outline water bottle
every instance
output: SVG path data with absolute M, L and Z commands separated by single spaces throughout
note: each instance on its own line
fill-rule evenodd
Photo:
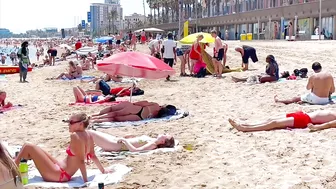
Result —
M 104 183 L 98 183 L 98 189 L 104 189 Z
M 28 167 L 27 160 L 23 159 L 21 159 L 19 166 L 19 170 L 21 174 L 21 180 L 23 185 L 29 184 L 28 183 L 29 179 L 28 178 Z

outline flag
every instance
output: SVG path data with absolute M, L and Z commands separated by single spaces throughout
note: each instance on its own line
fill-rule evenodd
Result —
M 184 37 L 188 36 L 188 35 L 189 21 L 185 21 L 187 22 L 184 22 Z

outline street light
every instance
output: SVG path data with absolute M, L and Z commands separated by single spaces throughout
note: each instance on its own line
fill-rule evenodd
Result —
M 319 0 L 319 30 L 318 28 L 319 34 L 319 40 L 321 40 L 321 36 L 322 26 L 322 20 L 321 16 L 322 12 L 322 0 Z

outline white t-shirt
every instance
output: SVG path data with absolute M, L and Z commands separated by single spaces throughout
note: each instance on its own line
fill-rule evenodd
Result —
M 155 40 L 153 40 L 148 43 L 148 46 L 151 50 L 154 46 L 154 49 L 157 49 L 159 46 L 159 40 L 153 39 Z
M 165 40 L 163 43 L 164 49 L 163 58 L 169 59 L 173 59 L 175 57 L 174 54 L 173 48 L 176 48 L 176 44 L 174 40 Z

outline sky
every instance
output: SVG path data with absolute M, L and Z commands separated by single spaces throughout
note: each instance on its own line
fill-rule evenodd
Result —
M 70 28 L 76 26 L 82 22 L 80 21 L 86 19 L 87 13 L 90 9 L 90 3 L 103 3 L 105 0 L 0 0 L 0 28 L 6 28 L 15 33 L 21 33 L 27 31 L 25 30 L 42 29 L 48 27 L 55 27 L 59 29 L 64 28 Z M 123 8 L 123 16 L 135 13 L 143 14 L 143 0 L 120 0 Z M 146 2 L 146 15 L 150 12 Z

